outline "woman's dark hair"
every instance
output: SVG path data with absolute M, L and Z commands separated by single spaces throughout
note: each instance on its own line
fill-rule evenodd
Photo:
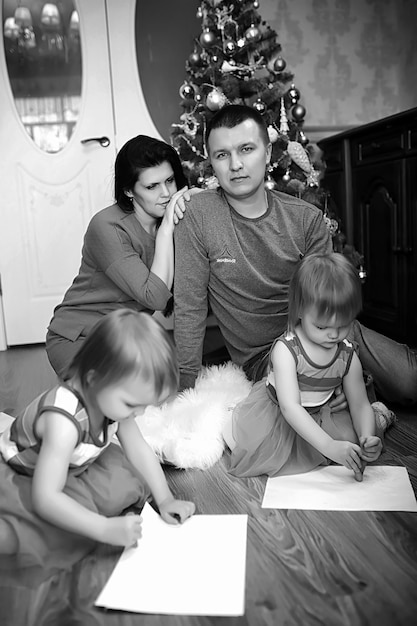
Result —
M 208 142 L 210 134 L 214 129 L 225 127 L 231 129 L 249 119 L 254 121 L 259 127 L 261 136 L 266 146 L 270 143 L 270 141 L 266 125 L 262 116 L 256 109 L 246 105 L 226 105 L 219 109 L 207 123 L 205 135 L 205 144 L 208 149 Z
M 109 313 L 96 323 L 74 357 L 68 371 L 67 379 L 76 376 L 85 390 L 92 387 L 96 393 L 105 387 L 114 385 L 123 379 L 139 374 L 144 380 L 149 381 L 154 385 L 156 399 L 165 391 L 171 394 L 178 390 L 179 372 L 175 347 L 166 330 L 148 314 L 124 308 Z
M 360 312 L 362 305 L 361 283 L 357 270 L 348 258 L 338 252 L 329 254 L 314 254 L 305 256 L 299 264 L 292 277 L 289 288 L 289 298 L 288 329 L 293 331 L 302 315 L 309 309 L 313 308 L 319 316 L 326 320 L 335 316 L 342 323 L 351 323 Z
M 168 162 L 171 166 L 173 171 L 177 189 L 184 187 L 187 183 L 178 154 L 173 147 L 162 141 L 145 135 L 138 135 L 125 143 L 118 153 L 115 162 L 115 175 L 114 194 L 116 202 L 123 211 L 128 212 L 132 212 L 133 208 L 131 200 L 126 196 L 125 192 L 132 190 L 135 185 L 142 170 L 162 164 L 164 162 Z

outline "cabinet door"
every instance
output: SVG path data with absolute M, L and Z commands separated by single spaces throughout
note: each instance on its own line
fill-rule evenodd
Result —
M 407 159 L 407 218 L 404 227 L 404 253 L 407 259 L 408 275 L 408 299 L 406 308 L 407 320 L 407 337 L 406 343 L 416 348 L 417 346 L 417 157 Z
M 406 211 L 405 206 L 405 161 L 399 160 L 388 163 L 380 163 L 359 168 L 353 174 L 355 247 L 363 253 L 367 275 L 363 290 L 363 311 L 360 318 L 364 324 L 382 333 L 402 341 L 407 339 L 406 311 L 407 295 L 407 256 L 404 252 L 405 244 L 404 239 Z

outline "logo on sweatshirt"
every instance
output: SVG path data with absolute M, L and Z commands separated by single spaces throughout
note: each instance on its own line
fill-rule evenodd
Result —
M 227 248 L 227 246 L 225 246 L 225 247 L 220 255 L 216 260 L 217 263 L 236 263 L 236 259 L 232 257 Z

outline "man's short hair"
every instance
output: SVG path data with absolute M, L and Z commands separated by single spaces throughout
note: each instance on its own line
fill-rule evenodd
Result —
M 233 128 L 238 125 L 249 119 L 254 121 L 259 127 L 261 136 L 266 146 L 270 143 L 270 141 L 266 125 L 262 116 L 256 109 L 246 105 L 230 104 L 231 105 L 226 105 L 217 111 L 209 121 L 208 121 L 205 134 L 205 144 L 207 147 L 210 134 L 213 130 L 222 127 L 229 128 Z

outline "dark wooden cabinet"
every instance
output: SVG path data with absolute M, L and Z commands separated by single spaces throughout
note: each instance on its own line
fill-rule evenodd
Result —
M 417 108 L 323 139 L 319 144 L 323 151 L 327 167 L 323 184 L 330 192 L 339 209 L 342 224 L 348 239 L 364 257 L 364 267 L 367 273 L 363 288 L 363 309 L 360 318 L 364 324 L 395 339 L 416 346 L 417 342 Z

